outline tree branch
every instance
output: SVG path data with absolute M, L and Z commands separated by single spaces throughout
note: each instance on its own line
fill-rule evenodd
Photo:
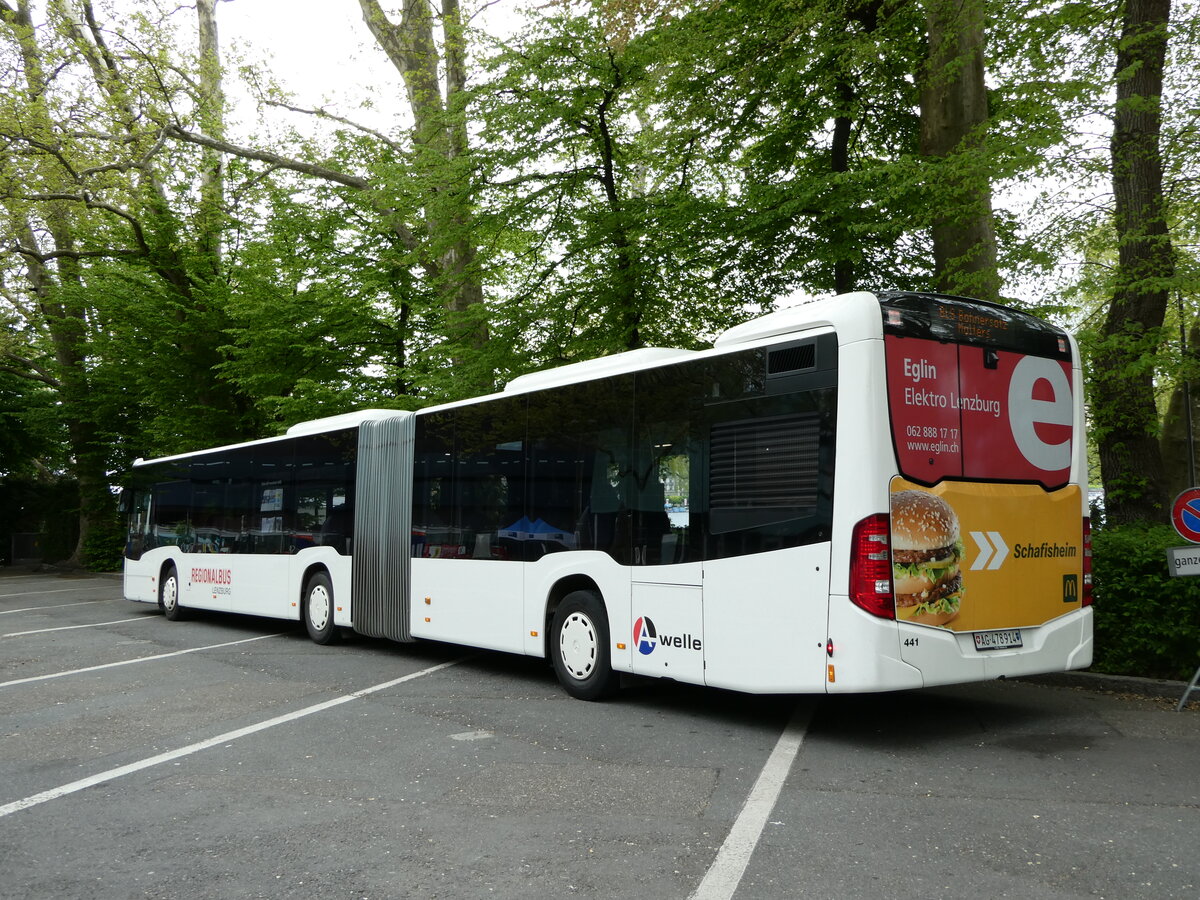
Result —
M 370 183 L 365 179 L 320 165 L 287 158 L 271 152 L 241 146 L 188 131 L 176 125 L 167 125 L 164 129 L 164 135 L 186 142 L 243 158 L 267 163 L 277 167 L 329 181 L 359 190 L 366 191 L 370 189 Z
M 188 131 L 176 125 L 167 125 L 164 130 L 166 136 L 243 158 L 266 163 L 275 167 L 324 180 L 362 191 L 368 195 L 376 209 L 388 216 L 389 226 L 408 251 L 416 251 L 420 246 L 420 242 L 414 233 L 403 222 L 393 207 L 377 202 L 371 182 L 364 178 L 316 164 L 288 158 L 270 152 L 241 146 Z M 434 263 L 424 262 L 423 267 L 435 277 L 441 274 Z
M 7 351 L 3 353 L 3 358 L 19 365 L 24 368 L 16 368 L 10 365 L 0 365 L 1 371 L 29 380 L 36 381 L 57 389 L 62 387 L 61 382 L 55 378 L 43 367 L 34 361 Z
M 143 254 L 147 256 L 151 254 L 151 250 L 140 222 L 133 214 L 110 203 L 96 200 L 87 192 L 82 192 L 77 194 L 66 192 L 54 192 L 50 193 L 27 195 L 25 199 L 37 201 L 66 201 L 84 204 L 87 208 L 107 211 L 127 221 Z
M 397 153 L 404 153 L 405 149 L 403 145 L 380 132 L 349 119 L 330 112 L 322 108 L 313 109 L 300 107 L 280 101 L 262 99 L 264 104 L 290 111 L 338 122 L 375 138 Z
M 63 258 L 78 260 L 90 258 L 134 258 L 144 256 L 143 251 L 131 249 L 117 249 L 88 251 L 66 250 L 58 250 L 47 253 L 43 253 L 31 248 L 25 247 L 14 243 L 11 247 L 12 251 L 22 256 L 44 263 Z

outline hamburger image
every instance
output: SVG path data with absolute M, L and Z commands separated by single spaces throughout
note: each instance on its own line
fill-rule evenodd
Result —
M 893 569 L 893 582 L 898 618 L 922 624 L 939 626 L 948 623 L 958 615 L 964 591 L 959 563 L 964 554 L 957 515 L 951 506 L 934 494 L 920 490 L 903 490 L 891 494 L 891 545 Z

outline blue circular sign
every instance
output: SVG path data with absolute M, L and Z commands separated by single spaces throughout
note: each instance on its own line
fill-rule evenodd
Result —
M 1175 500 L 1172 509 L 1172 522 L 1176 530 L 1184 539 L 1194 543 L 1200 543 L 1200 487 L 1194 487 L 1181 492 Z

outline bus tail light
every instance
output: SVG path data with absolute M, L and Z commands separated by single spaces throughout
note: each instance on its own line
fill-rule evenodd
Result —
M 849 595 L 852 602 L 872 615 L 888 619 L 895 619 L 895 605 L 892 592 L 892 570 L 890 552 L 890 520 L 888 514 L 878 513 L 859 521 L 854 527 L 852 536 Z
M 1082 607 L 1093 605 L 1092 544 L 1090 518 L 1084 516 L 1083 524 L 1082 590 L 1081 595 Z

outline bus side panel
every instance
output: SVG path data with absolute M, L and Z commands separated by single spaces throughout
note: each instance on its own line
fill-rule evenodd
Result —
M 331 547 L 317 547 L 302 550 L 294 556 L 286 557 L 289 563 L 287 572 L 285 597 L 278 594 L 278 588 L 286 582 L 280 581 L 263 587 L 264 593 L 278 598 L 273 604 L 275 611 L 257 614 L 296 620 L 301 618 L 300 604 L 303 597 L 305 575 L 311 567 L 318 566 L 326 570 L 332 582 L 335 626 L 351 628 L 352 558 L 338 553 Z M 238 607 L 237 612 L 249 612 Z
M 298 617 L 299 584 L 297 575 L 293 578 L 293 557 L 273 554 L 181 554 L 178 559 L 181 592 L 180 601 L 184 607 L 232 612 L 240 614 L 286 619 Z M 342 568 L 335 560 L 332 572 Z
M 412 563 L 412 587 L 410 604 L 411 634 L 416 637 L 517 653 L 524 652 L 522 609 L 524 590 L 524 563 L 518 561 L 440 558 L 413 558 Z
M 294 620 L 299 619 L 303 576 L 310 566 L 318 563 L 330 573 L 334 590 L 335 622 L 342 626 L 350 626 L 350 560 L 325 547 L 294 556 L 221 554 L 184 554 L 176 547 L 160 547 L 146 552 L 139 560 L 125 559 L 124 594 L 127 600 L 156 603 L 158 599 L 159 575 L 168 559 L 175 564 L 179 575 L 182 605 L 187 608 L 234 612 L 242 614 Z
M 584 576 L 595 584 L 605 605 L 609 628 L 611 665 L 615 671 L 632 672 L 629 634 L 632 628 L 630 616 L 630 569 L 618 563 L 606 553 L 595 551 L 577 551 L 547 554 L 537 561 L 526 565 L 522 636 L 524 643 L 522 652 L 529 656 L 544 657 L 551 626 L 547 616 L 548 602 L 557 584 L 565 579 Z
M 126 558 L 124 562 L 123 589 L 125 599 L 132 601 L 157 603 L 159 586 L 158 576 L 164 561 L 168 558 L 171 548 L 156 548 L 145 552 L 138 560 Z
M 631 587 L 632 614 L 634 622 L 630 641 L 633 671 L 638 674 L 669 678 L 686 683 L 705 684 L 702 589 L 700 585 L 634 581 Z
M 853 604 L 846 594 L 837 594 L 830 597 L 829 633 L 833 641 L 833 652 L 828 657 L 826 690 L 830 693 L 864 692 L 921 688 L 924 684 L 921 671 L 901 659 L 899 632 L 896 621 L 872 616 Z
M 825 690 L 826 632 L 830 583 L 830 543 L 819 543 L 772 552 L 768 558 L 757 554 L 705 562 L 703 578 L 705 684 L 755 693 L 782 692 L 817 692 Z

